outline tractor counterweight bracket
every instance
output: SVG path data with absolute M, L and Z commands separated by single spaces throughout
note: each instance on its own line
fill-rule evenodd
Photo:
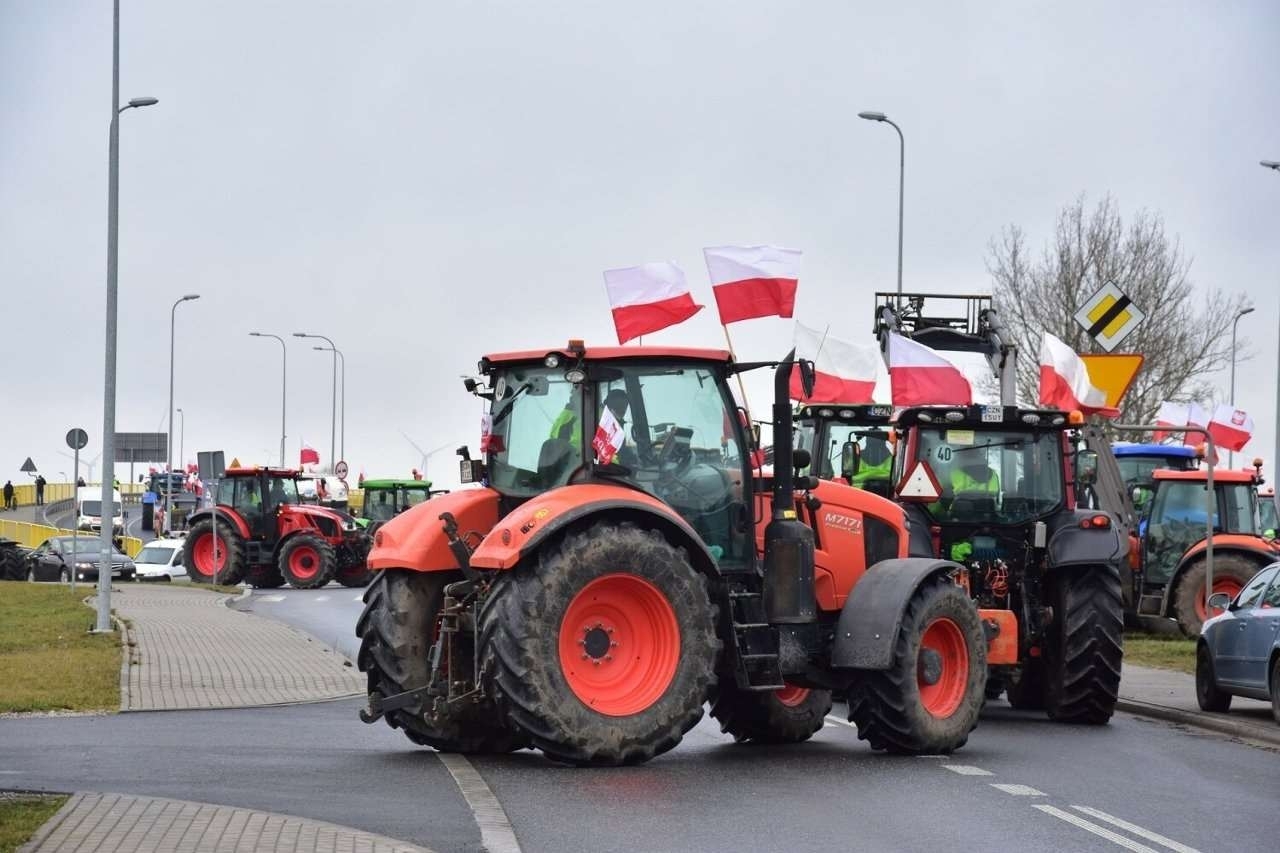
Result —
M 428 695 L 427 687 L 417 689 L 388 696 L 368 695 L 368 707 L 360 711 L 359 715 L 362 722 L 369 723 L 377 722 L 385 713 L 422 703 Z

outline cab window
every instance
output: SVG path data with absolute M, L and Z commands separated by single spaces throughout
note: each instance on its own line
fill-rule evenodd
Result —
M 1247 584 L 1237 597 L 1234 609 L 1245 609 L 1255 607 L 1260 603 L 1269 583 L 1275 578 L 1280 568 L 1273 567 L 1259 573 Z

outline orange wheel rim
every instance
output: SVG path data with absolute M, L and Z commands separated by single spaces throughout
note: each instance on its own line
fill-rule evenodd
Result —
M 618 573 L 598 577 L 580 590 L 571 601 L 561 622 L 558 646 L 561 667 L 570 690 L 588 707 L 606 716 L 628 716 L 646 710 L 661 698 L 675 677 L 680 655 L 680 633 L 676 614 L 664 593 L 645 579 L 630 574 Z
M 796 707 L 804 703 L 810 693 L 810 689 L 789 684 L 785 687 L 775 691 L 775 696 L 782 705 L 789 707 Z
M 1226 593 L 1232 601 L 1243 588 L 1243 584 L 1234 578 L 1228 577 L 1214 580 L 1213 589 L 1213 594 Z M 1211 617 L 1218 615 L 1225 611 L 1215 607 L 1211 613 L 1208 612 L 1204 594 L 1197 596 L 1196 605 L 1197 615 L 1202 622 Z
M 204 534 L 193 545 L 193 561 L 197 570 L 202 574 L 213 575 L 223 569 L 227 558 L 227 547 L 225 541 L 218 546 L 215 559 L 214 537 L 212 534 Z
M 292 551 L 289 558 L 289 567 L 292 574 L 299 579 L 311 579 L 319 572 L 319 556 L 316 550 L 310 546 L 301 546 Z
M 955 712 L 963 702 L 969 676 L 969 653 L 963 632 L 951 619 L 943 617 L 933 620 L 926 629 L 922 638 L 917 663 L 917 679 L 922 705 L 932 716 L 946 718 Z

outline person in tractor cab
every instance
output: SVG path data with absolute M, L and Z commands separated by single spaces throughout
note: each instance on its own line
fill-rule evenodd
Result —
M 885 438 L 875 433 L 869 433 L 864 439 L 864 445 L 861 451 L 859 469 L 850 479 L 851 485 L 881 494 L 888 495 L 893 459 L 892 452 Z
M 581 447 L 581 431 L 578 426 L 578 412 L 581 393 L 579 386 L 575 385 L 571 389 L 570 394 L 565 406 L 553 422 L 548 435 L 548 440 L 564 441 L 568 442 L 576 453 Z

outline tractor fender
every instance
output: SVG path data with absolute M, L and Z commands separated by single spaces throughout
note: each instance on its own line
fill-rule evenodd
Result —
M 1127 562 L 1130 548 L 1127 539 L 1114 524 L 1106 528 L 1082 527 L 1078 522 L 1059 525 L 1052 533 L 1047 544 L 1047 564 L 1050 569 L 1086 565 L 1104 565 L 1117 569 Z M 1097 513 L 1079 514 L 1082 520 L 1099 514 Z
M 1257 536 L 1245 534 L 1215 533 L 1213 538 L 1215 554 L 1231 552 L 1266 562 L 1270 562 L 1280 559 L 1280 544 L 1272 545 L 1269 541 Z M 1188 550 L 1178 565 L 1176 573 L 1180 573 L 1188 563 L 1202 556 L 1206 550 L 1206 541 L 1202 538 Z M 1271 542 L 1280 542 L 1280 540 L 1271 540 Z
M 473 545 L 491 531 L 499 519 L 499 493 L 489 487 L 455 491 L 432 498 L 409 509 L 381 525 L 374 534 L 372 547 L 367 558 L 368 569 L 403 569 L 426 572 L 459 570 L 458 561 L 449 547 L 449 541 L 439 516 L 447 511 L 457 519 L 460 535 Z
M 930 558 L 909 557 L 882 561 L 873 565 L 852 589 L 840 613 L 831 657 L 832 667 L 871 670 L 885 670 L 891 666 L 894 648 L 906 606 L 920 585 L 930 578 L 963 569 L 958 563 Z
M 692 527 L 660 500 L 644 492 L 611 483 L 586 483 L 558 488 L 529 500 L 500 521 L 473 553 L 470 561 L 473 568 L 493 570 L 509 570 L 538 550 L 541 545 L 571 525 L 598 514 L 634 521 L 643 527 L 658 530 L 673 546 L 685 548 L 695 568 L 705 573 L 717 574 L 715 560 Z
M 219 505 L 217 511 L 218 521 L 226 521 L 232 524 L 243 539 L 247 540 L 251 538 L 250 531 L 248 525 L 238 512 L 229 507 Z M 188 529 L 195 523 L 206 518 L 212 517 L 214 511 L 210 508 L 205 508 L 191 514 L 186 521 Z

